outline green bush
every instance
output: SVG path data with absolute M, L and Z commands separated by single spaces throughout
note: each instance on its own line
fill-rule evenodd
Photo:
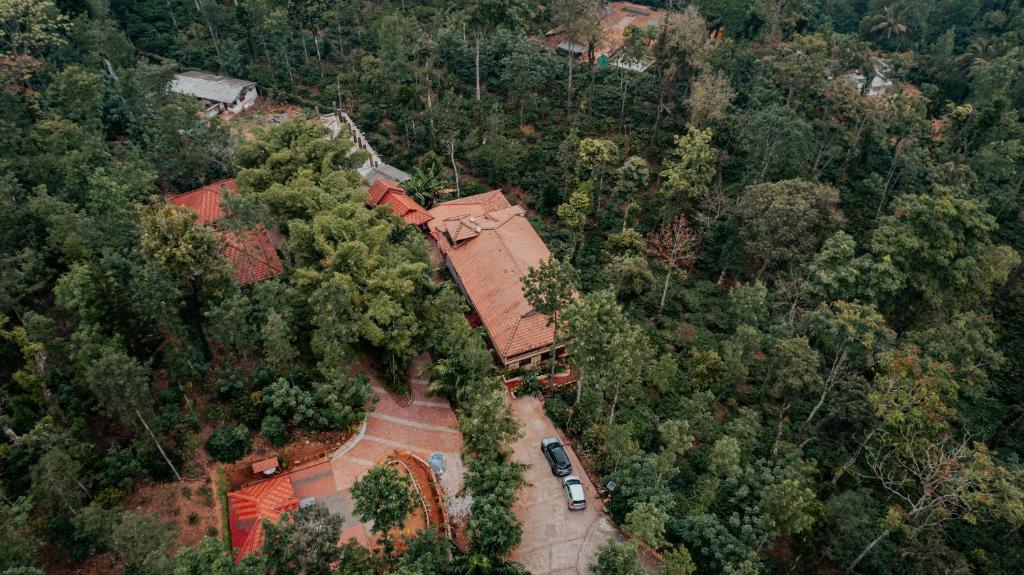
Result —
M 558 396 L 547 399 L 544 403 L 544 409 L 549 418 L 554 422 L 557 427 L 564 429 L 568 420 L 571 406 L 565 400 Z
M 266 439 L 276 446 L 284 445 L 288 440 L 288 431 L 285 422 L 279 417 L 271 415 L 263 419 L 260 432 Z
M 243 396 L 231 403 L 230 410 L 231 417 L 236 421 L 254 428 L 259 426 L 264 417 L 264 395 L 262 391 L 255 391 Z
M 210 436 L 206 444 L 206 450 L 215 461 L 230 463 L 239 459 L 245 455 L 250 445 L 250 432 L 243 423 L 235 427 L 227 426 L 216 429 Z

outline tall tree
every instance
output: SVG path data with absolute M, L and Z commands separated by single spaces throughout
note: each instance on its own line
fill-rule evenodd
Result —
M 575 293 L 575 271 L 570 264 L 558 260 L 552 257 L 535 268 L 531 266 L 523 280 L 523 291 L 526 298 L 535 311 L 548 316 L 548 325 L 553 327 L 553 339 L 550 352 L 550 377 L 553 382 L 557 364 L 557 349 L 563 321 L 561 313 L 573 300 Z
M 685 216 L 680 215 L 672 223 L 665 226 L 650 238 L 647 252 L 665 267 L 666 273 L 665 280 L 659 304 L 659 313 L 663 312 L 667 299 L 668 291 L 673 273 L 685 274 L 696 260 L 698 250 L 700 246 L 700 238 L 692 231 Z
M 384 545 L 384 553 L 389 556 L 393 547 L 391 532 L 394 528 L 400 527 L 415 508 L 415 501 L 409 476 L 402 473 L 394 466 L 378 464 L 352 485 L 351 491 L 355 504 L 353 511 L 365 522 L 373 522 L 371 530 L 382 538 Z

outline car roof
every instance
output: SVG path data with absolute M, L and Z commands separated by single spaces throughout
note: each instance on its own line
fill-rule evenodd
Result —
M 566 478 L 565 483 L 568 487 L 570 495 L 574 501 L 584 501 L 585 499 L 584 489 L 582 484 L 577 477 L 571 476 Z M 570 482 L 569 479 L 574 479 L 574 482 Z

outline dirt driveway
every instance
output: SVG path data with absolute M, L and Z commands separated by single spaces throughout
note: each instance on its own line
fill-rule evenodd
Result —
M 582 511 L 568 511 L 562 490 L 561 479 L 553 475 L 540 449 L 541 439 L 550 436 L 562 437 L 544 412 L 542 402 L 532 396 L 512 400 L 513 413 L 523 426 L 523 437 L 514 444 L 514 459 L 531 465 L 524 475 L 528 485 L 519 492 L 515 510 L 523 525 L 522 543 L 512 553 L 512 559 L 521 563 L 534 575 L 582 575 L 590 572 L 589 567 L 596 555 L 598 546 L 606 540 L 617 535 L 617 530 L 602 511 L 595 487 L 584 473 L 577 457 L 571 448 L 566 448 L 576 474 L 583 480 L 588 507 Z

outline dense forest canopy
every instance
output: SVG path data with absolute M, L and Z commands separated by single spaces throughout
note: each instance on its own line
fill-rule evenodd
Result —
M 202 70 L 255 81 L 263 97 L 316 112 L 346 110 L 381 155 L 413 176 L 404 187 L 422 205 L 499 187 L 523 205 L 557 260 L 528 281 L 531 294 L 571 285 L 555 303 L 539 295 L 530 302 L 553 313 L 579 379 L 577 386 L 548 393 L 545 408 L 603 480 L 616 483 L 606 507 L 618 526 L 660 557 L 663 573 L 1019 573 L 1024 562 L 1024 200 L 1024 7 L 1019 0 L 754 0 L 638 1 L 666 11 L 656 28 L 627 30 L 623 53 L 651 62 L 644 72 L 557 54 L 543 36 L 556 28 L 592 52 L 600 37 L 601 0 L 232 0 L 0 0 L 0 575 L 61 572 L 88 562 L 128 573 L 516 572 L 506 558 L 521 536 L 512 506 L 523 476 L 507 445 L 518 434 L 483 335 L 464 320 L 466 305 L 452 284 L 434 282 L 428 240 L 383 208 L 368 209 L 358 166 L 365 158 L 303 117 L 246 133 L 167 89 L 175 71 Z M 347 367 L 366 362 L 398 389 L 414 357 L 431 354 L 431 389 L 457 406 L 472 506 L 468 548 L 428 534 L 413 540 L 400 558 L 377 556 L 353 544 L 339 546 L 340 521 L 316 507 L 268 529 L 263 554 L 236 564 L 215 529 L 199 545 L 181 546 L 171 526 L 132 507 L 139 488 L 207 475 L 210 461 L 236 462 L 257 442 L 274 445 L 359 423 L 373 394 L 367 380 Z M 230 176 L 241 192 L 227 200 L 229 230 L 261 226 L 278 234 L 284 274 L 248 287 L 235 284 L 215 231 L 166 198 Z M 595 573 L 638 573 L 635 542 L 603 547 Z M 381 473 L 363 491 L 404 489 Z

